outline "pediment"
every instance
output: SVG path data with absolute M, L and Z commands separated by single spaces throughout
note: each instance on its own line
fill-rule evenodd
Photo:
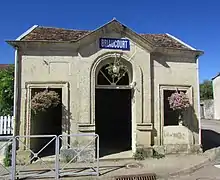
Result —
M 131 41 L 144 48 L 150 52 L 153 51 L 154 47 L 152 43 L 141 36 L 126 26 L 116 20 L 113 20 L 108 23 L 93 31 L 92 31 L 78 40 L 78 43 L 82 45 L 85 43 L 86 45 L 98 40 L 100 44 L 103 38 L 104 39 L 114 42 L 119 40 L 120 41 L 120 45 L 127 44 L 127 41 Z

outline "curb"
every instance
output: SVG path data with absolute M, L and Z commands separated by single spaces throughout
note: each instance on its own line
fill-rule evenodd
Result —
M 190 173 L 192 173 L 199 169 L 203 168 L 205 165 L 214 160 L 220 155 L 220 147 L 217 148 L 215 148 L 208 151 L 211 153 L 209 157 L 207 158 L 209 159 L 207 159 L 202 162 L 192 166 L 191 167 L 180 170 L 173 173 L 169 173 L 168 176 L 169 177 L 174 177 L 186 175 Z
M 206 159 L 199 163 L 187 168 L 171 173 L 158 176 L 157 177 L 158 180 L 169 180 L 169 178 L 174 178 L 179 176 L 183 176 L 194 172 L 202 168 L 210 162 L 211 162 L 217 158 L 220 154 L 220 147 L 216 148 L 214 148 L 207 151 L 202 154 L 207 155 Z M 101 180 L 99 179 L 108 180 L 112 180 L 115 178 L 111 176 L 104 177 L 102 176 L 98 177 L 88 177 L 88 179 L 84 177 L 83 180 Z M 79 180 L 81 180 L 80 177 Z

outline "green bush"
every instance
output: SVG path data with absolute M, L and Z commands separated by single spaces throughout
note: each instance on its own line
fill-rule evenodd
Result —
M 163 158 L 166 156 L 162 154 L 161 154 L 154 150 L 152 152 L 150 149 L 138 148 L 136 151 L 136 152 L 133 157 L 134 157 L 135 160 L 143 160 L 150 157 L 156 158 L 158 159 Z
M 153 158 L 160 159 L 160 158 L 164 158 L 166 156 L 163 154 L 161 154 L 154 150 L 153 153 Z
M 137 149 L 134 155 L 134 159 L 137 160 L 143 160 L 147 157 L 147 153 L 146 152 L 143 148 L 138 148 L 140 149 Z
M 14 89 L 14 65 L 10 65 L 10 66 L 6 68 L 0 69 L 0 112 L 1 116 L 3 116 L 12 115 L 13 111 L 13 107 Z
M 4 166 L 7 167 L 11 166 L 12 151 L 12 144 L 10 144 L 6 147 L 5 152 L 5 156 L 3 160 Z

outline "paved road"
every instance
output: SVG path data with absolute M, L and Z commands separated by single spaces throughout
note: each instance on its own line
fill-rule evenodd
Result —
M 212 120 L 202 120 L 202 141 L 203 149 L 206 150 L 214 148 L 220 146 L 220 121 Z
M 215 161 L 216 162 L 211 163 L 208 165 L 200 169 L 193 173 L 183 177 L 173 178 L 176 180 L 220 180 L 220 168 L 215 167 L 214 165 L 219 165 L 220 167 L 220 158 Z
M 205 149 L 209 149 L 211 148 L 220 146 L 220 121 L 210 120 L 202 120 L 202 143 Z M 174 178 L 174 179 L 183 180 L 220 180 L 220 169 L 214 166 L 215 165 L 219 165 L 219 167 L 220 167 L 220 157 L 215 160 L 215 161 L 191 174 L 188 175 L 183 177 Z
M 220 119 L 219 121 L 215 120 L 203 120 L 201 121 L 202 129 L 209 129 L 220 133 Z

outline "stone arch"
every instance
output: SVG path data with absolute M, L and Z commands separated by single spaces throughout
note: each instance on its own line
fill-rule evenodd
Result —
M 122 58 L 121 57 L 120 55 L 116 54 L 115 53 L 115 57 L 109 57 L 106 59 L 100 62 L 96 68 L 95 75 L 95 83 L 96 87 L 101 85 L 113 87 L 114 86 L 129 86 L 131 82 L 132 84 L 133 78 L 133 73 L 132 66 L 130 62 Z
M 137 62 L 137 59 L 133 58 L 131 59 L 129 55 L 125 52 L 115 52 L 111 51 L 113 52 L 107 52 L 102 54 L 95 59 L 91 66 L 90 73 L 90 126 L 94 128 L 94 133 L 95 131 L 95 99 L 96 79 L 96 74 L 97 70 L 101 67 L 102 62 L 104 63 L 106 60 L 115 56 L 115 53 L 119 55 L 123 60 L 123 62 L 128 63 L 131 70 L 132 78 L 130 78 L 129 85 L 132 91 L 132 143 L 132 152 L 136 152 L 137 136 L 137 123 L 143 122 L 144 115 L 143 112 L 143 97 L 144 99 L 143 90 L 143 74 L 141 65 Z
M 131 71 L 132 78 L 129 79 L 133 81 L 131 81 L 130 84 L 132 84 L 134 80 L 134 65 L 131 61 L 127 60 L 129 59 L 129 56 L 124 53 L 118 52 L 107 52 L 97 57 L 94 61 L 91 67 L 90 72 L 90 124 L 94 124 L 95 122 L 95 95 L 96 81 L 96 77 L 98 70 L 102 65 L 102 63 L 108 62 L 107 61 L 107 60 L 115 57 L 115 54 L 120 55 L 121 59 L 123 59 L 123 63 L 124 62 L 127 64 L 129 64 L 129 67 Z

